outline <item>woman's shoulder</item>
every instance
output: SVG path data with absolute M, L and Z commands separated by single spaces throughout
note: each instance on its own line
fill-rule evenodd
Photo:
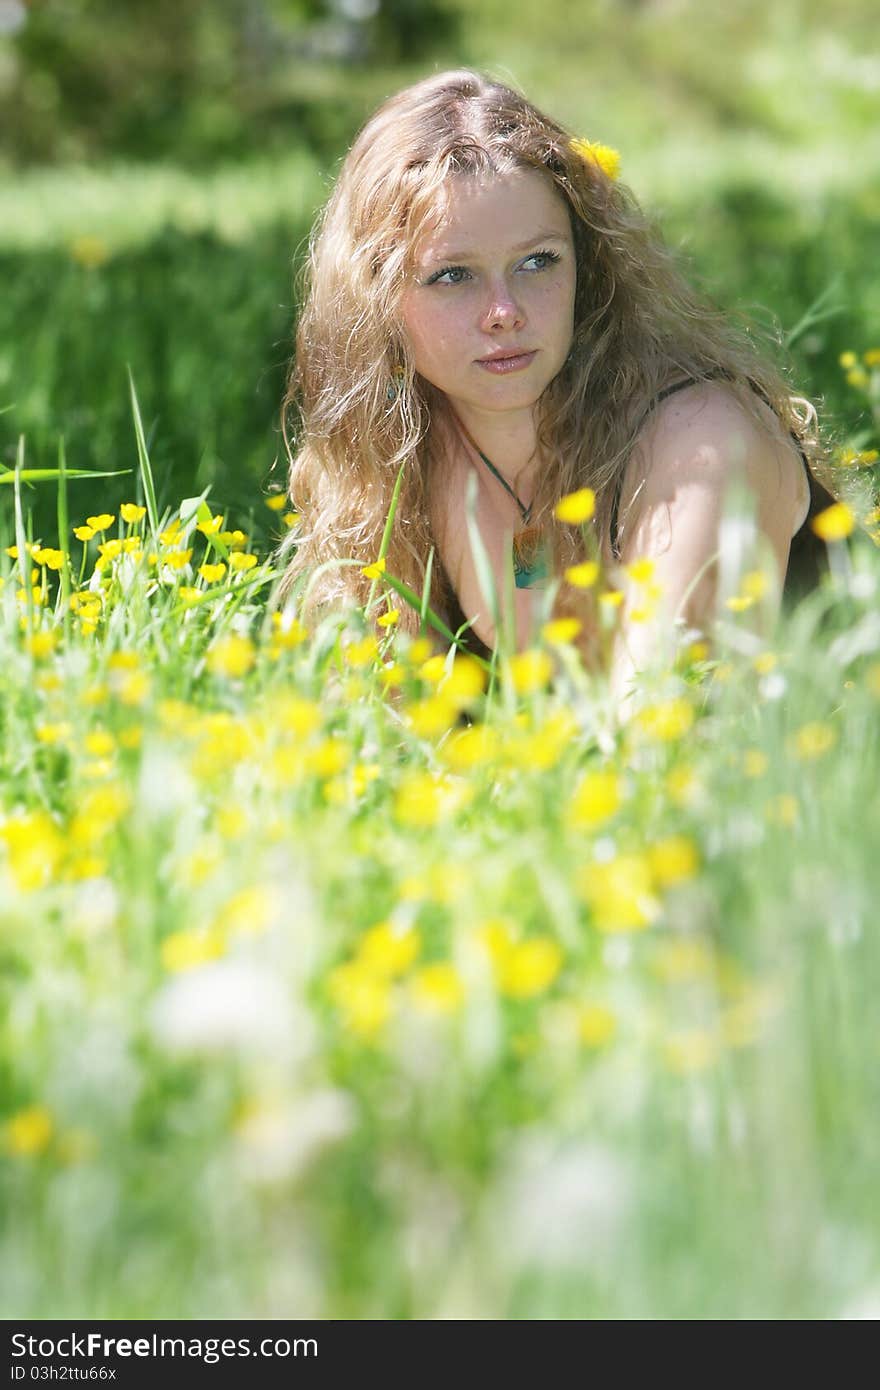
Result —
M 810 504 L 810 491 L 803 455 L 769 404 L 758 393 L 753 393 L 753 409 L 748 409 L 728 383 L 716 380 L 679 380 L 666 389 L 642 422 L 625 474 L 620 505 L 624 506 L 640 493 L 646 502 L 657 496 L 667 497 L 671 487 L 689 482 L 724 486 L 733 470 L 741 470 L 758 494 L 792 510 L 792 534 L 801 526 Z

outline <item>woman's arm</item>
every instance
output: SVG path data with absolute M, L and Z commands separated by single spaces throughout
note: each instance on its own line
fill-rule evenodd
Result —
M 624 476 L 621 499 L 621 566 L 643 558 L 653 560 L 653 580 L 660 589 L 649 621 L 633 621 L 630 615 L 645 610 L 645 590 L 627 580 L 627 599 L 611 662 L 611 688 L 626 714 L 626 700 L 641 669 L 673 655 L 677 623 L 709 636 L 721 602 L 735 592 L 747 572 L 761 568 L 767 577 L 767 595 L 753 606 L 763 637 L 769 636 L 778 616 L 792 534 L 802 513 L 806 479 L 800 455 L 771 411 L 765 406 L 767 429 L 762 428 L 723 385 L 700 384 L 676 394 L 656 410 L 635 449 Z M 745 520 L 724 522 L 725 500 L 738 484 L 746 505 Z

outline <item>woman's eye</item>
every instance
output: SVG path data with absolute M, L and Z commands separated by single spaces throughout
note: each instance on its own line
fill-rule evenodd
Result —
M 539 261 L 544 263 L 537 268 L 541 269 L 545 269 L 559 262 L 560 258 L 559 255 L 551 251 L 542 251 L 529 256 L 523 264 L 528 264 L 529 261 Z
M 462 278 L 468 274 L 467 270 L 464 267 L 458 266 L 448 267 L 443 270 L 436 273 L 428 279 L 428 284 L 440 283 L 451 284 L 458 284 L 462 283 Z

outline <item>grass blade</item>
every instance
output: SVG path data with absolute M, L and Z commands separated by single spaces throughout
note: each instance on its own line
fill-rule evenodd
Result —
M 154 481 L 147 448 L 140 410 L 130 366 L 127 367 L 139 462 L 151 532 L 158 552 L 159 545 L 159 520 Z

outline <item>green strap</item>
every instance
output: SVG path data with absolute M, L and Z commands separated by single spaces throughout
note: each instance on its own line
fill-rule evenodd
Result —
M 523 522 L 527 524 L 530 519 L 532 507 L 525 507 L 509 484 L 482 451 L 478 449 L 477 450 L 482 460 L 505 489 L 514 500 L 519 508 L 521 512 Z

